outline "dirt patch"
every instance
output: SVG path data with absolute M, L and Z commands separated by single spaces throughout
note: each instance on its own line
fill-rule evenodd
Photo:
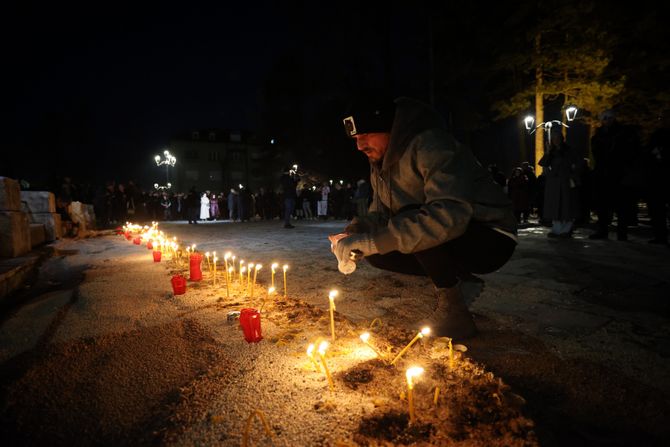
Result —
M 145 328 L 125 333 L 78 340 L 60 345 L 49 345 L 42 350 L 32 350 L 0 366 L 0 379 L 2 386 L 2 401 L 0 431 L 3 439 L 13 444 L 43 444 L 76 445 L 88 444 L 127 445 L 147 444 L 157 441 L 163 431 L 175 423 L 171 420 L 182 399 L 181 389 L 204 375 L 213 364 L 220 366 L 227 363 L 218 345 L 204 328 L 193 320 L 181 320 L 166 325 Z
M 551 351 L 540 341 L 526 335 L 487 327 L 490 322 L 483 322 L 486 329 L 481 336 L 471 342 L 469 354 L 478 361 L 485 363 L 496 375 L 501 377 L 528 400 L 527 414 L 536 421 L 538 436 L 543 445 L 563 445 L 576 442 L 594 446 L 617 445 L 663 445 L 661 440 L 670 438 L 669 396 L 659 391 L 625 376 L 619 372 L 584 358 L 561 358 Z

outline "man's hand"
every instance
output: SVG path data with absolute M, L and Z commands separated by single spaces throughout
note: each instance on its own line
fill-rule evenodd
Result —
M 361 252 L 363 257 L 379 253 L 378 252 L 377 248 L 371 237 L 367 234 L 355 234 L 341 233 L 339 234 L 329 236 L 331 243 L 331 249 L 339 261 L 348 260 L 350 255 L 351 251 L 357 250 Z

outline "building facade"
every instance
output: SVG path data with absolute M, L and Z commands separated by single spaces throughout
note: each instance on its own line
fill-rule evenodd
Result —
M 177 162 L 174 168 L 174 181 L 171 189 L 176 192 L 184 192 L 193 187 L 200 191 L 209 191 L 218 193 L 229 190 L 232 186 L 238 190 L 240 183 L 246 188 L 250 187 L 254 188 L 264 180 L 258 177 L 255 167 L 255 161 L 263 151 L 263 147 L 256 136 L 248 132 L 217 129 L 192 130 L 191 132 L 173 137 L 170 143 L 170 152 L 177 157 Z

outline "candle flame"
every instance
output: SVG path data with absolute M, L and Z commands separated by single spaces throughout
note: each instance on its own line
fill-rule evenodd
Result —
M 424 372 L 424 368 L 418 366 L 414 366 L 407 369 L 406 374 L 407 381 L 409 386 L 412 387 L 413 385 L 413 381 L 412 379 L 417 377 L 420 375 Z
M 329 293 L 329 299 L 332 300 L 338 295 L 338 291 L 336 290 L 331 290 Z
M 289 266 L 287 265 L 283 265 L 283 270 L 284 272 L 288 270 Z
M 365 343 L 367 343 L 370 337 L 370 334 L 367 332 L 364 333 L 360 335 L 360 339 Z
M 315 348 L 314 344 L 309 344 L 307 348 L 307 354 L 310 358 L 311 357 L 313 356 L 313 352 Z
M 228 268 L 228 272 L 233 272 L 234 268 L 232 266 Z
M 246 272 L 246 266 L 243 266 L 240 271 L 242 273 Z
M 248 264 L 249 270 L 250 270 L 254 268 L 254 263 L 250 263 Z
M 318 350 L 319 354 L 323 356 L 329 346 L 329 342 L 325 341 L 322 341 L 319 345 Z
M 256 270 L 260 270 L 262 268 L 262 264 L 256 264 L 255 268 Z
M 278 263 L 273 263 L 271 266 L 273 273 L 274 273 L 276 268 L 278 267 Z
M 275 287 L 270 287 L 268 290 L 268 294 L 270 295 L 274 294 L 276 290 Z
M 423 328 L 422 328 L 420 333 L 421 333 L 422 336 L 428 336 L 430 334 L 431 330 L 429 327 L 425 327 Z
M 207 257 L 211 256 L 210 255 L 210 252 L 206 252 L 205 255 Z
M 224 260 L 228 260 L 232 256 L 231 252 L 226 252 L 224 256 Z

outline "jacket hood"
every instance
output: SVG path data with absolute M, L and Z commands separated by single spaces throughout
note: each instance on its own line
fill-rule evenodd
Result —
M 429 129 L 439 128 L 446 129 L 446 125 L 441 115 L 433 108 L 427 104 L 411 98 L 403 97 L 399 97 L 394 102 L 396 105 L 396 110 L 390 137 L 389 147 L 382 163 L 382 170 L 385 170 L 398 161 L 409 146 L 410 141 L 417 135 Z

